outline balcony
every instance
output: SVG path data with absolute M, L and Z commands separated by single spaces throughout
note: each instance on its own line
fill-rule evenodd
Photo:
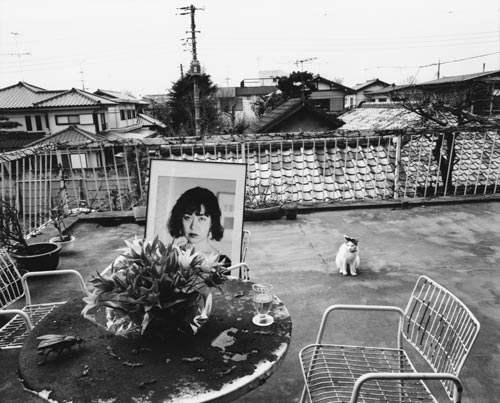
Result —
M 493 201 L 453 204 L 418 204 L 411 208 L 377 208 L 339 209 L 299 214 L 296 221 L 280 220 L 244 223 L 252 234 L 247 259 L 251 269 L 251 280 L 264 280 L 273 284 L 279 297 L 287 306 L 293 321 L 292 341 L 285 361 L 265 384 L 237 401 L 242 402 L 295 402 L 299 400 L 302 384 L 298 355 L 300 348 L 313 341 L 325 306 L 336 303 L 368 303 L 404 306 L 418 276 L 425 274 L 444 285 L 464 301 L 481 323 L 479 337 L 461 373 L 465 386 L 463 403 L 487 403 L 497 401 L 500 394 L 500 354 L 498 344 L 500 337 L 500 248 L 500 203 Z M 115 257 L 124 240 L 142 234 L 145 228 L 134 223 L 128 214 L 112 212 L 95 216 L 81 214 L 73 232 L 78 239 L 72 254 L 61 256 L 60 267 L 77 269 L 87 282 L 96 271 L 100 271 Z M 351 315 L 339 315 L 337 328 L 341 337 L 336 342 L 359 343 L 371 338 L 379 345 L 387 344 L 388 327 L 394 324 L 381 317 L 360 316 L 360 320 L 352 320 Z M 23 391 L 16 375 L 18 349 L 0 351 L 0 389 L 3 401 L 15 403 L 42 401 Z M 361 262 L 358 277 L 343 277 L 334 270 L 335 254 L 344 234 L 359 237 Z M 63 283 L 58 283 L 58 287 L 46 287 L 47 283 L 38 279 L 34 285 L 33 299 L 44 295 L 46 289 L 57 290 L 56 301 L 68 298 L 75 290 Z M 46 229 L 40 237 L 51 236 Z

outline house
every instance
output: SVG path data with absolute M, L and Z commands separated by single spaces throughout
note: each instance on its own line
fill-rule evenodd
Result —
M 74 88 L 67 90 L 48 90 L 23 82 L 0 89 L 0 115 L 20 124 L 15 130 L 49 136 L 64 130 L 72 126 L 87 132 L 95 134 L 101 134 L 112 131 L 125 132 L 142 129 L 142 125 L 138 123 L 138 114 L 145 103 L 127 95 L 105 90 L 99 90 L 93 93 Z
M 359 83 L 352 87 L 354 92 L 346 96 L 345 108 L 350 109 L 359 106 L 362 102 L 366 100 L 366 93 L 373 91 L 381 90 L 391 85 L 377 78 L 361 83 Z M 373 102 L 385 102 L 389 100 L 388 95 L 383 94 L 379 97 L 374 96 L 370 100 Z
M 242 80 L 239 87 L 222 87 L 218 89 L 216 96 L 218 101 L 219 111 L 234 122 L 243 119 L 250 123 L 257 121 L 257 116 L 254 110 L 254 105 L 259 101 L 269 96 L 277 91 L 277 85 L 279 76 L 275 76 L 266 78 L 261 76 L 257 79 L 246 79 Z M 345 96 L 352 93 L 352 89 L 326 79 L 318 75 L 316 75 L 312 83 L 315 89 L 308 94 L 309 104 L 328 113 L 340 113 L 344 111 Z M 263 83 L 271 84 L 273 85 L 254 85 Z M 284 73 L 280 71 L 273 71 L 276 73 Z
M 344 111 L 345 107 L 345 100 L 347 96 L 353 93 L 353 89 L 350 88 L 338 83 L 329 80 L 318 75 L 316 75 L 313 80 L 314 90 L 309 95 L 310 102 L 316 107 L 328 113 L 340 113 Z
M 64 168 L 78 169 L 95 168 L 103 167 L 105 159 L 103 149 L 96 148 L 95 150 L 89 149 L 85 149 L 85 151 L 79 151 L 79 147 L 89 144 L 103 142 L 107 142 L 110 138 L 78 128 L 77 126 L 69 126 L 61 131 L 51 134 L 33 142 L 27 146 L 32 147 L 55 144 L 61 145 L 65 147 L 59 147 L 51 154 L 52 160 L 48 165 L 54 167 L 62 166 Z
M 250 125 L 244 132 L 249 134 L 256 133 L 303 132 L 332 131 L 342 125 L 342 121 L 327 113 L 322 109 L 315 106 L 311 100 L 304 100 L 301 98 L 293 98 L 286 101 L 274 109 L 266 113 L 257 121 Z
M 234 122 L 241 121 L 254 122 L 257 118 L 253 109 L 253 105 L 261 98 L 266 96 L 276 91 L 277 87 L 272 85 L 270 86 L 254 86 L 246 87 L 243 80 L 240 87 L 220 87 L 217 91 L 216 96 L 219 112 Z
M 481 115 L 487 115 L 500 114 L 500 70 L 484 72 L 453 76 L 440 78 L 416 84 L 395 86 L 393 85 L 377 90 L 372 91 L 365 93 L 367 100 L 371 101 L 384 96 L 396 101 L 402 97 L 413 98 L 425 97 L 428 94 L 433 94 L 448 104 L 465 103 L 469 105 L 469 112 Z

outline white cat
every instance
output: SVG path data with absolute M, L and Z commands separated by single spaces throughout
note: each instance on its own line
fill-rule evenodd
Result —
M 336 265 L 339 271 L 343 275 L 347 275 L 349 270 L 352 276 L 357 276 L 357 269 L 360 263 L 358 244 L 359 239 L 352 238 L 344 235 L 345 241 L 340 247 L 336 256 Z

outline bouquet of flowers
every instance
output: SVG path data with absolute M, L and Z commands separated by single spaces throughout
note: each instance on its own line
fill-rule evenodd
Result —
M 121 249 L 121 256 L 115 260 L 108 275 L 97 274 L 90 281 L 94 288 L 90 296 L 83 299 L 87 303 L 81 314 L 89 318 L 91 309 L 98 307 L 106 307 L 107 328 L 118 334 L 126 335 L 133 331 L 143 333 L 152 326 L 159 331 L 176 331 L 196 333 L 200 326 L 207 321 L 212 303 L 210 288 L 217 287 L 227 279 L 224 268 L 217 254 L 205 257 L 184 245 L 165 244 L 156 238 L 152 241 L 138 239 L 131 242 L 125 241 L 128 247 Z

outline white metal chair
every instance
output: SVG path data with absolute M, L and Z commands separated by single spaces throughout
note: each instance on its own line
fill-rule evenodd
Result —
M 250 280 L 249 273 L 249 267 L 245 261 L 246 260 L 246 256 L 250 241 L 250 237 L 251 233 L 247 230 L 243 230 L 242 237 L 241 258 L 241 262 L 233 265 L 228 268 L 228 271 L 239 269 L 239 273 L 238 278 L 244 280 Z
M 76 276 L 83 292 L 88 295 L 87 287 L 80 273 L 75 270 L 68 270 L 46 271 L 28 272 L 21 276 L 17 268 L 15 263 L 7 252 L 3 251 L 0 254 L 0 316 L 7 316 L 7 323 L 0 328 L 0 349 L 20 348 L 27 334 L 48 314 L 55 308 L 67 301 L 36 304 L 32 304 L 30 291 L 28 285 L 28 278 L 35 277 L 61 275 L 66 275 L 70 274 Z M 25 305 L 20 309 L 6 309 L 10 306 L 25 296 Z
M 458 376 L 475 341 L 480 327 L 479 322 L 464 304 L 450 292 L 426 276 L 420 276 L 415 286 L 405 310 L 392 306 L 333 305 L 325 309 L 315 344 L 304 347 L 299 354 L 305 385 L 300 402 L 304 402 L 306 396 L 313 402 L 438 402 L 423 380 L 440 380 L 450 401 L 460 403 L 463 386 Z M 323 344 L 322 339 L 328 317 L 332 312 L 339 310 L 385 311 L 399 314 L 399 325 L 397 337 L 397 348 L 382 348 L 362 346 Z M 402 336 L 407 341 L 405 345 L 411 345 L 430 366 L 432 370 L 428 372 L 418 372 L 402 345 Z

